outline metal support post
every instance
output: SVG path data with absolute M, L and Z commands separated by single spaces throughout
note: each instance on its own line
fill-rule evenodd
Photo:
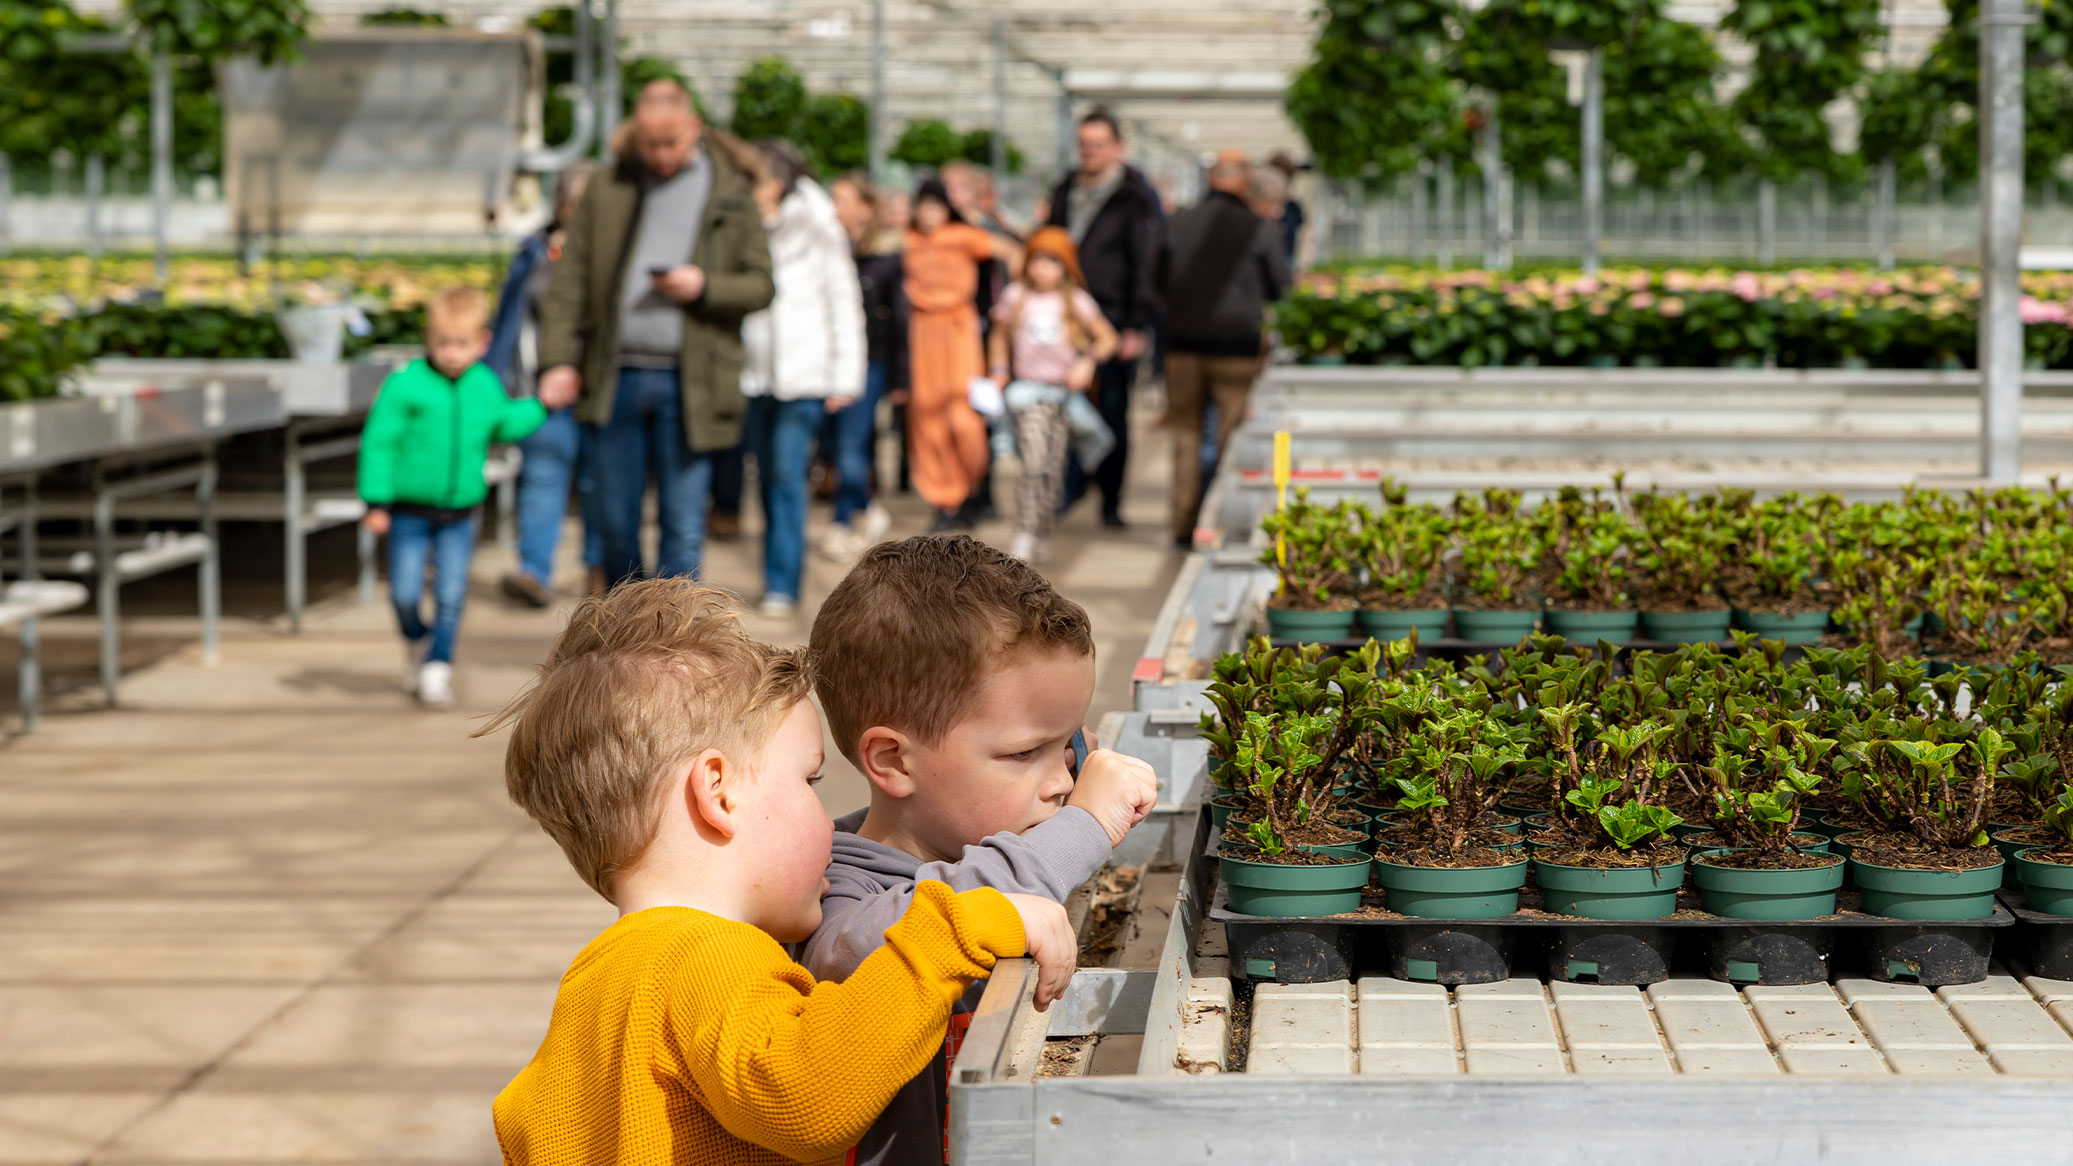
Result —
M 1075 125 L 1072 94 L 1066 86 L 1063 69 L 1055 74 L 1060 90 L 1056 100 L 1055 116 L 1056 120 L 1058 165 L 1063 172 L 1070 173 L 1074 167 L 1076 150 Z
M 623 102 L 621 69 L 619 55 L 617 0 L 605 0 L 602 27 L 598 32 L 599 88 L 598 131 L 595 157 L 601 161 L 609 161 L 612 131 L 621 119 Z
M 1481 165 L 1483 177 L 1485 224 L 1484 267 L 1493 269 L 1505 266 L 1509 217 L 1505 212 L 1504 177 L 1498 103 L 1492 98 L 1486 102 L 1486 119 L 1481 129 Z
M 215 447 L 211 445 L 203 449 L 204 464 L 195 489 L 200 531 L 206 541 L 202 559 L 198 566 L 198 586 L 202 624 L 202 642 L 204 665 L 214 666 L 220 663 L 221 562 L 219 530 L 215 509 L 215 499 L 218 480 L 218 465 Z
M 993 75 L 993 120 L 990 165 L 997 185 L 1004 183 L 1007 177 L 1007 46 L 1006 21 L 996 18 L 993 27 L 994 70 Z
M 97 572 L 97 611 L 99 622 L 99 666 L 105 701 L 111 708 L 118 702 L 119 664 L 120 577 L 114 540 L 116 494 L 101 468 L 96 467 L 93 476 L 94 500 L 93 504 L 96 566 Z
M 2024 0 L 1987 0 L 1981 12 L 1980 145 L 1982 297 L 1979 340 L 1982 394 L 1981 473 L 1989 482 L 2010 483 L 2019 478 L 2021 458 L 2023 327 L 2020 315 L 2019 251 L 2023 221 L 2024 63 Z
M 40 722 L 40 631 L 38 618 L 31 614 L 20 627 L 19 700 L 25 732 L 35 732 Z M 37 555 L 38 499 L 36 478 L 32 475 L 22 480 L 23 498 L 19 531 L 22 578 L 27 582 L 40 578 Z
M 1764 178 L 1758 183 L 1758 258 L 1761 265 L 1767 266 L 1776 263 L 1777 204 L 1775 180 Z
M 885 0 L 872 0 L 871 16 L 870 103 L 868 126 L 868 158 L 869 174 L 874 185 L 883 186 L 887 179 L 886 170 L 887 143 L 886 138 L 887 101 L 885 67 Z
M 12 175 L 10 158 L 4 153 L 0 153 L 0 254 L 5 254 L 11 247 L 11 221 Z
M 1453 158 L 1443 158 L 1440 163 L 1436 178 L 1435 201 L 1435 231 L 1437 238 L 1437 264 L 1443 268 L 1451 267 L 1454 260 L 1453 248 L 1455 185 L 1455 172 Z
M 105 183 L 105 161 L 100 154 L 91 154 L 84 161 L 84 190 L 86 217 L 88 255 L 97 261 L 102 253 L 101 216 L 101 205 Z
M 1895 265 L 1895 241 L 1897 233 L 1896 214 L 1896 165 L 1890 158 L 1880 162 L 1877 175 L 1875 221 L 1877 258 L 1878 266 L 1883 270 L 1891 270 Z
M 1583 119 L 1581 128 L 1582 150 L 1582 191 L 1584 210 L 1582 271 L 1588 275 L 1596 274 L 1601 264 L 1600 250 L 1603 222 L 1604 181 L 1605 175 L 1603 123 L 1604 92 L 1602 47 L 1593 46 L 1586 55 L 1585 65 Z
M 304 520 L 306 509 L 305 469 L 301 447 L 301 422 L 291 419 L 284 430 L 284 504 L 283 508 L 286 605 L 291 632 L 298 633 L 302 630 L 302 619 L 306 598 L 307 571 Z
M 173 115 L 172 79 L 169 53 L 162 43 L 154 48 L 151 67 L 150 108 L 151 170 L 154 242 L 154 281 L 162 292 L 169 281 L 169 242 L 173 179 L 172 155 Z
M 1410 256 L 1415 263 L 1423 263 L 1427 253 L 1427 213 L 1428 179 L 1423 164 L 1413 172 L 1411 184 L 1410 231 Z

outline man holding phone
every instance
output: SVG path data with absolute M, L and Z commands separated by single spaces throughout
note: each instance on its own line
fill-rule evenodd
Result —
M 665 78 L 642 89 L 633 116 L 612 138 L 616 163 L 595 178 L 575 211 L 541 317 L 539 396 L 551 409 L 575 400 L 585 435 L 585 461 L 595 490 L 606 585 L 647 574 L 640 538 L 643 497 L 651 474 L 657 485 L 661 536 L 655 575 L 697 577 L 715 453 L 738 445 L 746 406 L 741 390 L 741 320 L 771 303 L 774 292 L 767 242 L 740 143 L 704 127 L 681 84 Z

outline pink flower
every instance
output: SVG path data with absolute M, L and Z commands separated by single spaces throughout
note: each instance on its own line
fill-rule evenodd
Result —
M 2070 321 L 2066 304 L 2038 300 L 2026 295 L 2019 300 L 2019 312 L 2022 322 L 2027 325 L 2044 324 L 2054 324 L 2065 325 Z
M 1580 276 L 1575 283 L 1572 289 L 1577 293 L 1583 295 L 1591 295 L 1601 290 L 1603 284 L 1593 276 Z
M 1866 290 L 1871 296 L 1882 297 L 1892 294 L 1894 287 L 1890 281 L 1883 279 L 1871 281 Z
M 1645 291 L 1639 291 L 1627 298 L 1629 305 L 1637 309 L 1645 309 L 1654 305 L 1656 301 L 1653 295 Z
M 1831 300 L 1837 296 L 1837 289 L 1832 286 L 1824 285 L 1818 285 L 1813 290 L 1813 296 L 1818 300 Z
M 1736 274 L 1729 282 L 1729 290 L 1746 302 L 1754 302 L 1761 298 L 1763 293 L 1758 277 L 1752 272 L 1744 271 Z
M 1658 310 L 1661 315 L 1672 318 L 1679 317 L 1684 313 L 1685 307 L 1684 301 L 1681 297 L 1669 296 L 1660 301 L 1658 305 Z

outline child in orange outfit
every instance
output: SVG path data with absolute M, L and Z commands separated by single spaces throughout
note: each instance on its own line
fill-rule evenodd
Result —
M 759 1163 L 840 1161 L 897 1092 L 941 1050 L 953 1003 L 999 959 L 1029 954 L 1041 965 L 1039 1005 L 1056 998 L 1070 978 L 1077 947 L 1061 907 L 1045 899 L 924 882 L 878 952 L 841 983 L 818 983 L 778 945 L 804 939 L 818 927 L 833 827 L 813 791 L 823 754 L 807 656 L 750 641 L 724 595 L 677 579 L 628 583 L 582 606 L 551 650 L 537 682 L 490 726 L 513 725 L 505 766 L 509 794 L 556 840 L 580 875 L 621 910 L 620 920 L 583 948 L 564 977 L 541 1049 L 493 1103 L 497 1137 L 506 1163 Z

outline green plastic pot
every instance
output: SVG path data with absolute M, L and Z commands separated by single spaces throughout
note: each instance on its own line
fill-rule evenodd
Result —
M 1766 921 L 1784 921 L 1815 918 L 1836 913 L 1836 893 L 1841 886 L 1846 863 L 1840 859 L 1827 867 L 1787 870 L 1748 870 L 1714 865 L 1705 857 L 1694 857 L 1690 864 L 1706 911 L 1724 918 Z
M 1362 888 L 1368 880 L 1369 862 L 1364 858 L 1330 865 L 1285 865 L 1233 858 L 1220 859 L 1220 872 L 1226 885 L 1228 909 L 1236 913 L 1268 917 L 1308 917 L 1341 914 L 1359 909 Z
M 1370 857 L 1369 852 L 1356 842 L 1343 844 L 1301 844 L 1300 849 L 1316 854 L 1321 854 L 1349 861 L 1364 861 Z
M 1303 611 L 1283 609 L 1269 606 L 1265 609 L 1270 638 L 1311 642 L 1348 640 L 1352 638 L 1356 613 L 1352 610 L 1340 611 Z
M 1948 921 L 1986 918 L 1993 913 L 1994 894 L 2002 882 L 2002 863 L 1977 869 L 1954 871 L 1899 868 L 1869 863 L 1853 856 L 1849 861 L 1861 899 L 1861 908 L 1866 914 L 1908 920 Z
M 1210 809 L 1213 825 L 1216 831 L 1220 835 L 1226 827 L 1231 814 L 1239 807 L 1239 803 L 1222 799 L 1215 799 L 1210 802 Z
M 1535 630 L 1540 616 L 1537 610 L 1471 610 L 1456 608 L 1452 612 L 1456 630 L 1461 639 L 1472 642 L 1514 644 Z
M 1680 612 L 1654 612 L 1643 610 L 1640 614 L 1640 626 L 1643 639 L 1681 643 L 1713 643 L 1728 639 L 1731 613 L 1727 608 L 1714 611 Z
M 1547 863 L 1536 858 L 1534 864 L 1535 878 L 1545 898 L 1546 909 L 1551 913 L 1603 920 L 1638 920 L 1659 918 L 1675 913 L 1677 894 L 1684 881 L 1685 865 L 1683 861 L 1652 868 L 1598 868 Z
M 1828 629 L 1829 612 L 1821 610 L 1791 614 L 1754 611 L 1734 607 L 1731 612 L 1732 627 L 1756 633 L 1762 638 L 1790 644 L 1809 644 L 1818 642 Z
M 1377 882 L 1388 891 L 1388 906 L 1393 912 L 1412 917 L 1477 919 L 1500 918 L 1518 911 L 1518 892 L 1525 882 L 1530 863 L 1522 856 L 1513 862 L 1497 867 L 1448 868 L 1419 867 L 1378 859 L 1375 864 Z
M 2027 856 L 2048 851 L 2044 848 L 2030 848 L 2016 854 L 2014 861 L 2024 893 L 2026 909 L 2048 915 L 2073 916 L 2073 865 L 2040 862 Z
M 1428 643 L 1446 637 L 1449 613 L 1445 608 L 1408 610 L 1376 610 L 1362 609 L 1357 612 L 1358 622 L 1363 633 L 1377 640 L 1388 641 L 1406 638 L 1415 630 L 1421 643 Z
M 1616 642 L 1625 642 L 1634 639 L 1638 625 L 1639 613 L 1632 610 L 1614 611 L 1567 611 L 1550 608 L 1544 614 L 1544 621 L 1548 631 L 1572 640 L 1593 641 L 1601 639 Z
M 2004 832 L 2021 832 L 2029 827 L 2011 824 L 1990 824 L 1986 827 L 1989 839 L 2002 854 L 2004 862 L 2002 885 L 2004 889 L 2014 890 L 2019 888 L 2019 867 L 2015 860 L 2019 852 L 2038 846 L 2035 841 L 2008 841 L 2003 838 Z

